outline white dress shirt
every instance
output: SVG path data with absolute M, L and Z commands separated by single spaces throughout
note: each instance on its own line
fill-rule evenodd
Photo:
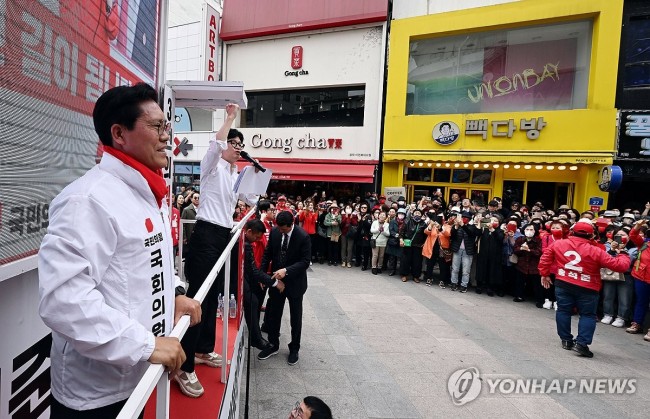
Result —
M 238 197 L 233 188 L 238 176 L 236 165 L 229 163 L 221 158 L 222 152 L 228 148 L 227 141 L 211 140 L 206 154 L 201 162 L 200 201 L 197 211 L 197 219 L 215 224 L 230 229 L 233 225 L 233 213 L 238 198 L 252 205 L 257 201 L 254 197 L 242 195 Z

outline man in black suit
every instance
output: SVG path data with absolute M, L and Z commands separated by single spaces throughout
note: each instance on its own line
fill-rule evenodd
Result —
M 258 359 L 263 360 L 278 353 L 280 329 L 285 300 L 289 300 L 291 332 L 290 353 L 288 359 L 289 366 L 298 363 L 302 323 L 302 300 L 307 288 L 307 276 L 306 272 L 310 265 L 311 255 L 311 244 L 309 236 L 303 229 L 298 226 L 294 225 L 292 212 L 282 211 L 276 217 L 276 227 L 272 228 L 262 261 L 261 270 L 267 273 L 270 263 L 274 272 L 272 278 L 283 282 L 285 287 L 284 292 L 280 292 L 278 288 L 269 288 L 269 297 L 266 308 L 265 319 L 268 330 L 268 339 L 272 346 L 261 351 L 258 355 Z

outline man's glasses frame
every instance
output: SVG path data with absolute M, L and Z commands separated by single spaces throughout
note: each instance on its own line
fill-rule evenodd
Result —
M 167 121 L 159 121 L 158 123 L 154 124 L 147 124 L 151 127 L 156 129 L 159 136 L 161 136 L 165 133 L 169 133 L 171 130 L 171 123 Z
M 245 148 L 245 144 L 236 140 L 227 140 L 227 143 L 231 144 L 233 147 L 234 148 L 241 150 Z
M 303 417 L 303 413 L 304 413 L 301 407 L 301 401 L 297 401 L 295 404 L 293 409 L 292 409 L 290 418 L 295 419 L 302 419 Z

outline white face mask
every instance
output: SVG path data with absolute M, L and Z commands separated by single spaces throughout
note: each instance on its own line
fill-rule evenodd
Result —
M 401 213 L 397 215 L 397 218 L 400 219 L 400 220 L 405 218 L 405 215 Z
M 525 231 L 524 233 L 527 238 L 532 238 L 534 235 L 534 230 L 533 232 L 529 231 Z
M 352 213 L 352 209 L 349 208 L 345 210 L 346 214 L 348 214 L 348 215 Z

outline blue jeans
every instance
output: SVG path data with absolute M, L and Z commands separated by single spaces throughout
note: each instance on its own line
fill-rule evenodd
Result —
M 605 315 L 609 315 L 615 318 L 615 303 L 618 302 L 617 317 L 621 318 L 626 321 L 630 321 L 632 305 L 631 305 L 634 292 L 634 282 L 632 277 L 628 273 L 625 276 L 625 281 L 603 281 L 603 310 Z
M 556 284 L 555 291 L 557 302 L 556 321 L 557 333 L 562 340 L 570 341 L 574 339 L 571 330 L 571 317 L 574 306 L 578 309 L 579 314 L 578 331 L 576 342 L 581 345 L 586 346 L 591 344 L 596 327 L 597 319 L 596 312 L 599 298 L 598 294 L 586 290 L 564 288 Z
M 633 321 L 641 325 L 643 325 L 645 317 L 647 313 L 648 309 L 648 304 L 650 300 L 650 284 L 646 282 L 639 280 L 635 278 L 634 281 L 635 285 L 636 297 L 636 302 L 634 312 Z
M 465 249 L 459 249 L 459 251 L 453 254 L 452 263 L 452 267 L 451 282 L 454 284 L 458 284 L 459 278 L 459 274 L 461 267 L 462 262 L 462 279 L 461 286 L 467 287 L 469 282 L 470 277 L 470 273 L 473 257 L 473 255 L 468 255 Z

